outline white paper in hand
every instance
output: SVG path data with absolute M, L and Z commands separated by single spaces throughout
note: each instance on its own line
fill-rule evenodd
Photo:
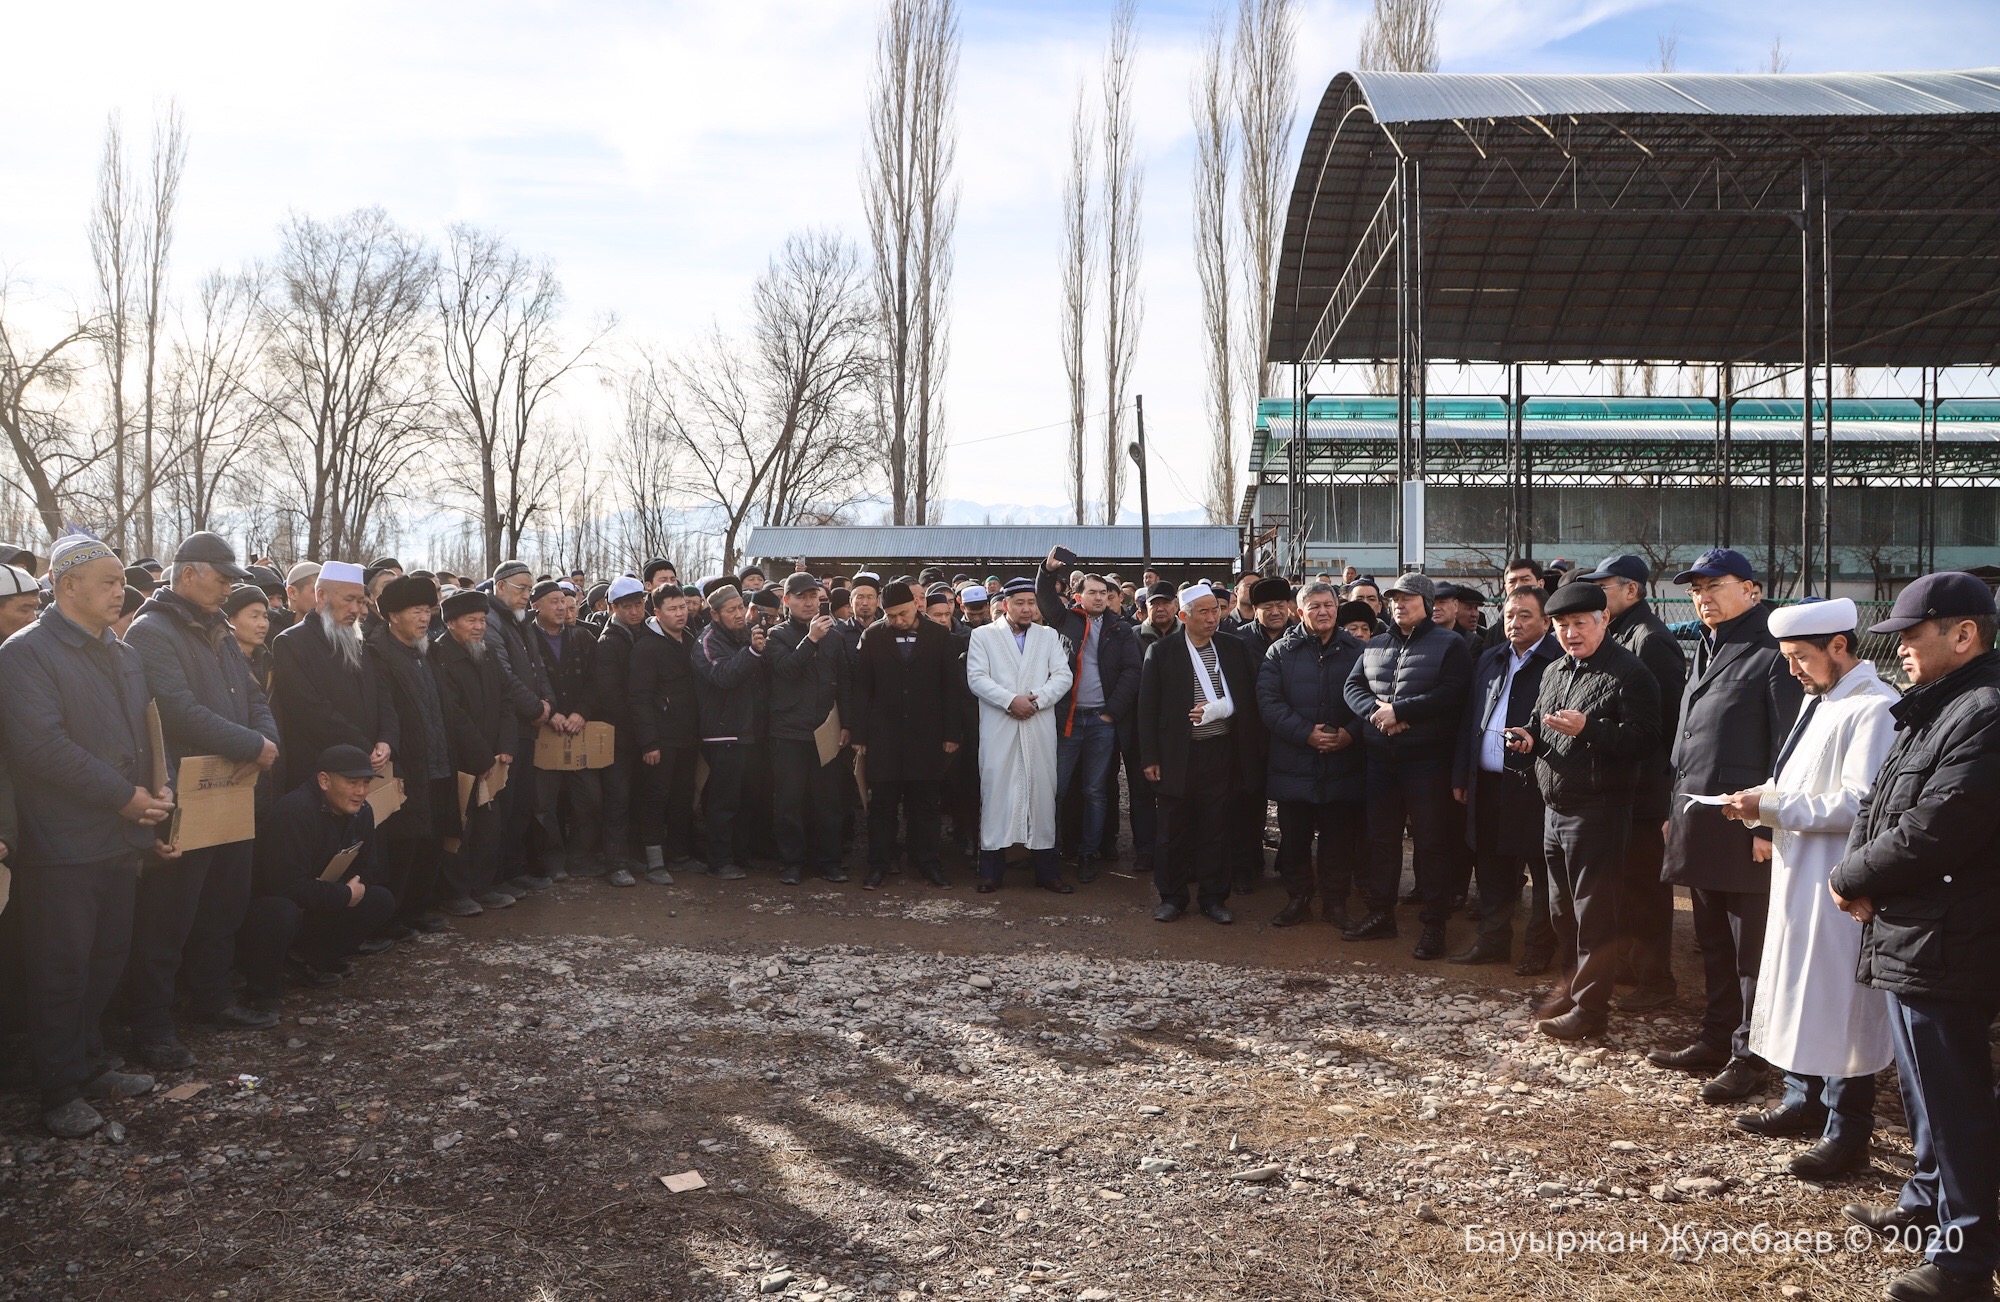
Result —
M 1708 795 L 1688 794 L 1684 810 L 1699 805 L 1722 806 L 1728 803 L 1728 797 L 1721 795 Z

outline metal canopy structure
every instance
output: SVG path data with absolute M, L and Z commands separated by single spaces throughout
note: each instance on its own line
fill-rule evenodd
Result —
M 1520 403 L 1519 366 L 1618 359 L 1716 364 L 1728 422 L 1734 367 L 1784 365 L 1802 381 L 1800 506 L 1804 538 L 1819 537 L 1831 582 L 1830 470 L 1833 426 L 1824 403 L 1834 365 L 1934 368 L 2000 362 L 2000 70 L 1889 74 L 1535 76 L 1343 73 L 1332 80 L 1306 140 L 1288 217 L 1269 336 L 1269 360 L 1293 365 L 1298 408 L 1310 401 L 1310 368 L 1335 361 L 1394 361 L 1399 435 L 1395 477 L 1403 486 L 1405 544 L 1421 557 L 1422 483 L 1426 478 L 1426 367 L 1430 362 L 1514 363 L 1507 403 Z
M 1034 566 L 1059 542 L 1095 564 L 1125 567 L 1133 578 L 1148 559 L 1146 535 L 1140 526 L 762 526 L 753 527 L 744 546 L 745 555 L 771 562 L 795 563 L 822 575 L 869 567 L 900 566 L 913 571 L 928 565 L 969 567 Z M 1237 529 L 1229 526 L 1152 526 L 1150 559 L 1164 576 L 1232 568 L 1239 553 Z

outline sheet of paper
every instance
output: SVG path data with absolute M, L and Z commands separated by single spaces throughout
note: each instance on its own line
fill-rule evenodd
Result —
M 823 768 L 836 757 L 840 749 L 839 736 L 842 726 L 839 708 L 836 703 L 830 710 L 825 720 L 815 729 L 814 736 L 820 764 Z
M 319 876 L 320 881 L 338 882 L 345 876 L 360 853 L 361 843 L 356 843 L 333 856 Z
M 707 1187 L 707 1182 L 698 1172 L 691 1170 L 685 1172 L 658 1177 L 668 1191 L 678 1193 L 702 1189 Z
M 1727 803 L 1727 797 L 1719 795 L 1712 796 L 1706 795 L 1688 794 L 1686 798 L 1687 802 L 1683 809 L 1691 808 L 1697 805 L 1716 806 L 1721 806 Z
M 485 785 L 482 791 L 481 804 L 489 803 L 499 795 L 507 786 L 511 769 L 511 761 L 496 761 L 493 769 L 485 780 Z

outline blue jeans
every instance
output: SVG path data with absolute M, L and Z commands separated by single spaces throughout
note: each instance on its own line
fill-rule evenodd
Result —
M 1866 1143 L 1871 1139 L 1874 1127 L 1875 1079 L 1872 1075 L 1845 1078 L 1802 1075 L 1786 1071 L 1781 1073 L 1784 1083 L 1783 1108 L 1810 1106 L 1825 1108 L 1827 1116 L 1822 1138 L 1842 1143 Z
M 1079 855 L 1093 858 L 1099 854 L 1106 818 L 1107 800 L 1106 789 L 1117 747 L 1116 725 L 1101 718 L 1098 711 L 1087 712 L 1080 707 L 1076 710 L 1069 736 L 1058 736 L 1058 807 L 1066 797 L 1073 780 L 1081 780 L 1084 802 L 1084 817 Z
M 1889 1001 L 1893 1047 L 1914 1149 L 1915 1169 L 1898 1199 L 1902 1208 L 1936 1216 L 1938 1231 L 1925 1256 L 1937 1268 L 1960 1274 L 1986 1275 L 2000 1265 L 2000 1223 L 1996 1223 L 1996 1190 L 2000 1190 L 2000 1105 L 1996 1105 L 1988 1032 L 1997 1011 L 1995 1001 L 1962 1001 L 1892 994 Z

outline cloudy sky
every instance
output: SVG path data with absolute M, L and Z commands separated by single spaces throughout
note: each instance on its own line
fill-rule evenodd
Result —
M 0 82 L 0 267 L 49 303 L 86 294 L 91 275 L 83 236 L 105 116 L 116 109 L 141 138 L 159 101 L 179 99 L 192 139 L 175 260 L 178 282 L 267 253 L 288 210 L 326 216 L 377 203 L 406 225 L 434 236 L 459 219 L 498 229 L 559 266 L 577 319 L 615 312 L 627 341 L 675 344 L 714 321 L 738 324 L 752 279 L 787 232 L 822 225 L 864 236 L 857 185 L 876 0 L 483 0 L 479 4 L 361 0 L 325 7 L 191 0 L 185 3 L 17 4 L 10 10 L 8 74 Z M 995 504 L 1063 502 L 1061 430 L 1067 409 L 1056 337 L 1058 201 L 1069 106 L 1079 78 L 1095 77 L 1110 3 L 963 0 L 959 233 L 949 394 L 948 496 Z M 2000 64 L 2000 8 L 1986 0 L 1785 0 L 1650 4 L 1627 0 L 1444 0 L 1441 49 L 1445 71 L 1639 71 L 1655 58 L 1661 34 L 1675 33 L 1681 71 L 1758 71 L 1779 38 L 1795 71 L 1943 68 Z M 1196 505 L 1206 447 L 1189 237 L 1187 79 L 1213 0 L 1141 0 L 1138 126 L 1145 176 L 1144 322 L 1133 389 L 1146 396 L 1158 511 Z M 1307 0 L 1300 42 L 1299 114 L 1307 119 L 1330 77 L 1351 64 L 1367 0 Z

